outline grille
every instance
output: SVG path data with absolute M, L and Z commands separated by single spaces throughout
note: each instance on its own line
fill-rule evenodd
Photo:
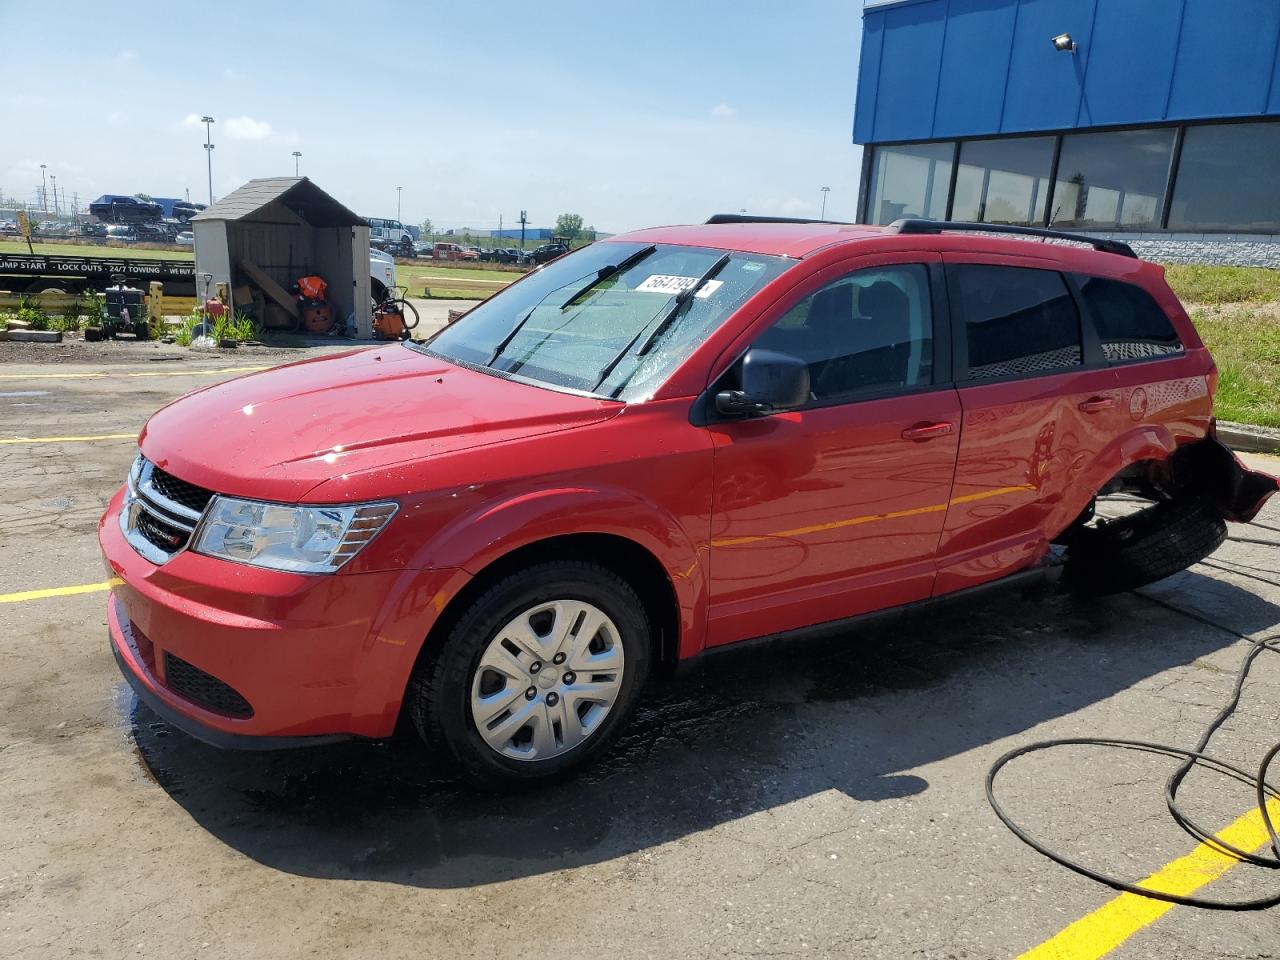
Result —
M 166 685 L 175 693 L 187 700 L 210 711 L 234 718 L 245 719 L 253 716 L 253 709 L 243 696 L 227 684 L 172 654 L 165 651 L 164 656 Z
M 153 465 L 150 477 L 151 486 L 163 496 L 198 513 L 202 512 L 213 495 L 213 492 L 182 480 Z
M 136 523 L 136 529 L 147 541 L 167 553 L 173 554 L 184 545 L 190 535 L 188 531 L 165 521 L 156 515 L 148 512 L 139 512 Z

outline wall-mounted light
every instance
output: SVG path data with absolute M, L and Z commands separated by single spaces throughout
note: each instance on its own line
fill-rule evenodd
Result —
M 1055 50 L 1063 52 L 1068 52 L 1074 55 L 1079 47 L 1070 34 L 1065 32 L 1050 38 Z

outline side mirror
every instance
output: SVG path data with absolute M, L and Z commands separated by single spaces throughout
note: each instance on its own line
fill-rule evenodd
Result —
M 808 365 L 802 360 L 790 355 L 763 349 L 752 349 L 743 357 L 741 375 L 742 389 L 721 391 L 715 397 L 716 410 L 723 414 L 737 416 L 759 415 L 794 409 L 805 405 L 810 399 L 810 385 Z

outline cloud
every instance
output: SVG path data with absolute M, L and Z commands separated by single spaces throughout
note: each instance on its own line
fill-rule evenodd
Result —
M 710 112 L 713 117 L 724 119 L 731 119 L 737 115 L 737 110 L 733 107 L 726 103 L 722 102 L 714 106 Z
M 201 115 L 196 113 L 191 113 L 186 116 L 182 122 L 182 126 L 189 128 L 199 128 L 202 124 Z
M 127 49 L 117 54 L 113 59 L 113 62 L 119 65 L 123 65 L 133 62 L 137 59 L 137 54 L 135 50 Z
M 245 140 L 263 140 L 270 136 L 272 131 L 270 124 L 247 116 L 229 118 L 225 123 L 226 135 L 234 139 Z
M 115 127 L 119 127 L 125 124 L 128 118 L 127 115 L 119 111 L 113 111 L 106 116 L 106 121 L 108 125 Z

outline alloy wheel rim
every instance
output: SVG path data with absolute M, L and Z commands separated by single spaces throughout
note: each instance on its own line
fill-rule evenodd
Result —
M 625 656 L 618 629 L 608 615 L 592 604 L 584 601 L 561 599 L 533 605 L 509 621 L 488 643 L 473 674 L 470 699 L 472 720 L 486 745 L 508 759 L 532 762 L 556 758 L 578 747 L 598 731 L 619 696 L 625 668 Z

